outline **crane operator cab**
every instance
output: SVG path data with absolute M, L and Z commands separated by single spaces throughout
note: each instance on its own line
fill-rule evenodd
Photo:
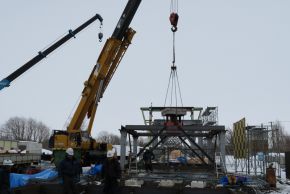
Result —
M 71 132 L 60 130 L 53 130 L 53 134 L 50 138 L 49 143 L 49 147 L 53 149 L 53 157 L 56 167 L 65 156 L 65 151 L 67 147 L 71 147 L 74 149 L 75 157 L 79 159 L 83 166 L 88 166 L 92 164 L 101 163 L 106 157 L 107 151 L 112 149 L 112 145 L 104 142 L 98 142 L 89 135 L 87 131 L 82 131 L 76 130 L 75 132 Z

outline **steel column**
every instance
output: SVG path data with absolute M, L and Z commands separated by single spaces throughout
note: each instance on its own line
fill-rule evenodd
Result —
M 126 144 L 127 134 L 126 130 L 122 129 L 120 130 L 121 134 L 121 143 L 120 141 L 121 145 L 120 160 L 121 170 L 124 170 L 125 169 L 126 157 Z
M 139 137 L 133 136 L 133 153 L 135 157 L 137 154 L 138 138 Z
M 220 132 L 219 135 L 219 142 L 220 152 L 220 156 L 222 161 L 221 162 L 223 163 L 222 167 L 224 171 L 227 170 L 223 168 L 226 168 L 226 161 L 225 154 L 226 156 L 225 149 L 225 131 L 222 132 Z

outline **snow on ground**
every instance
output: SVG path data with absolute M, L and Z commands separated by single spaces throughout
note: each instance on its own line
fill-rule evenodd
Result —
M 283 184 L 277 183 L 277 191 L 273 191 L 268 194 L 290 194 L 290 185 Z
M 52 151 L 46 149 L 42 149 L 42 153 L 46 154 L 47 155 L 52 155 Z
M 250 166 L 251 175 L 255 175 L 254 169 L 254 165 L 257 165 L 256 166 L 256 173 L 257 175 L 261 175 L 263 173 L 263 169 L 269 167 L 267 166 L 271 163 L 269 162 L 266 167 L 266 164 L 264 167 L 264 163 L 261 161 L 257 160 L 256 163 L 252 162 Z M 235 173 L 235 161 L 234 156 L 230 155 L 226 155 L 226 164 L 227 172 L 234 173 Z M 244 160 L 238 160 L 237 163 L 238 167 L 237 168 L 238 173 L 245 174 L 246 174 L 247 164 L 248 163 Z M 280 168 L 277 167 L 279 166 L 277 162 L 270 162 L 272 163 L 274 168 L 276 168 L 276 175 L 279 176 L 280 174 L 278 171 Z M 285 171 L 283 176 L 283 169 L 281 169 L 281 173 L 281 178 L 286 177 L 285 173 Z
M 280 184 L 278 181 L 277 183 L 277 190 L 270 192 L 265 192 L 268 194 L 290 194 L 290 185 L 287 184 Z M 233 173 L 235 172 L 235 166 L 234 157 L 230 155 L 227 155 L 226 158 L 226 163 L 227 171 Z M 287 180 L 286 178 L 286 174 L 285 169 L 281 169 L 281 176 L 280 180 L 283 182 L 288 182 L 290 184 L 290 180 Z M 241 166 L 243 166 L 244 165 L 240 165 L 238 169 L 238 171 L 242 171 Z M 275 167 L 277 165 L 274 161 L 273 163 Z M 245 171 L 245 165 L 243 170 Z M 258 174 L 260 174 L 259 172 Z M 276 172 L 277 174 L 277 171 Z

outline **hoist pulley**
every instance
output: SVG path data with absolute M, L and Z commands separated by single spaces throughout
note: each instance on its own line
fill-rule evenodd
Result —
M 172 32 L 176 32 L 177 30 L 177 26 L 179 17 L 178 12 L 178 0 L 171 0 L 170 10 L 170 14 L 169 19 L 172 26 L 171 29 Z
M 103 35 L 102 30 L 102 25 L 103 27 L 102 21 L 100 24 L 98 36 L 99 40 L 99 42 L 102 42 Z
M 172 12 L 170 15 L 169 19 L 172 26 L 171 28 L 172 32 L 176 32 L 177 30 L 177 26 L 179 17 L 177 13 Z

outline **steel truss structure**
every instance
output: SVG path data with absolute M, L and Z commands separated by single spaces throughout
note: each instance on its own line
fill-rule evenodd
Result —
M 216 168 L 216 153 L 218 152 L 223 161 L 225 161 L 225 127 L 221 125 L 217 125 L 217 107 L 208 107 L 204 110 L 199 107 L 146 107 L 141 109 L 144 120 L 144 125 L 128 125 L 122 126 L 120 130 L 121 134 L 121 157 L 120 155 L 121 168 L 124 170 L 128 160 L 126 160 L 126 146 L 129 139 L 130 150 L 132 151 L 132 156 L 137 159 L 141 157 L 146 148 L 149 148 L 157 157 L 157 162 L 160 164 L 167 164 L 171 162 L 169 155 L 174 150 L 179 150 L 184 158 L 198 160 L 198 164 L 213 170 Z M 137 153 L 137 145 L 139 137 L 147 137 L 148 141 L 144 147 Z M 131 145 L 134 147 L 131 149 Z

